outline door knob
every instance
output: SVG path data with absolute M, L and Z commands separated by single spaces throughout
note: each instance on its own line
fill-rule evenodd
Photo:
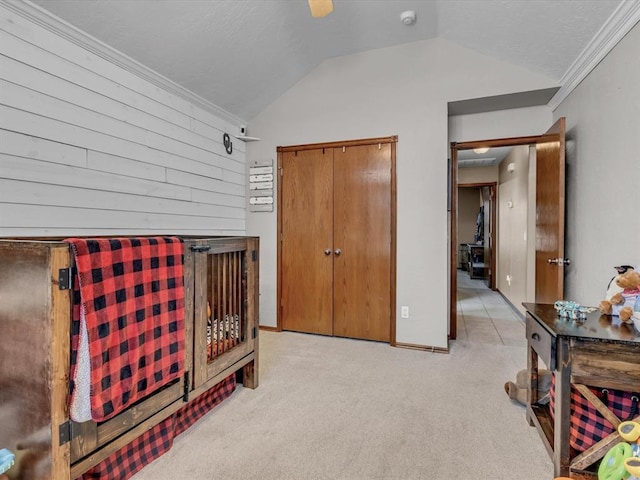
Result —
M 554 264 L 560 266 L 570 265 L 571 263 L 570 259 L 566 258 L 549 258 L 547 261 L 549 265 Z
M 328 248 L 324 250 L 324 254 L 328 256 L 329 255 L 331 254 L 331 249 Z
M 337 257 L 338 256 L 341 254 L 341 249 L 336 249 L 334 253 Z

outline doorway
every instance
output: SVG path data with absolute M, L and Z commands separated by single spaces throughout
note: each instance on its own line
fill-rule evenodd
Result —
M 458 210 L 458 152 L 463 150 L 528 145 L 535 146 L 536 161 L 535 172 L 535 279 L 534 298 L 529 300 L 539 303 L 551 303 L 564 297 L 564 265 L 568 265 L 568 260 L 564 258 L 564 186 L 565 164 L 565 120 L 563 116 L 542 135 L 451 143 L 450 178 L 450 203 L 451 209 L 450 232 L 450 293 L 449 340 L 457 339 L 457 252 L 459 248 L 457 234 Z
M 458 268 L 467 273 L 470 279 L 482 279 L 486 286 L 492 290 L 496 290 L 496 259 L 497 191 L 498 193 L 497 182 L 482 182 L 478 183 L 459 183 L 458 188 L 458 222 L 457 227 L 459 248 L 458 249 Z

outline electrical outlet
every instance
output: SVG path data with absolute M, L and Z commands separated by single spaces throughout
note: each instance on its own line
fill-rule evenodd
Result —
M 407 306 L 402 306 L 401 309 L 401 317 L 404 318 L 409 318 L 409 307 Z

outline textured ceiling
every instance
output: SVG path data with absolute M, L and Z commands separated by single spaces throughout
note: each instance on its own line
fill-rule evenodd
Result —
M 306 0 L 34 0 L 39 6 L 240 118 L 248 121 L 324 60 L 328 58 L 430 38 L 441 37 L 461 45 L 559 80 L 618 6 L 619 0 L 334 0 L 334 12 L 324 18 L 311 18 Z M 417 14 L 417 23 L 408 27 L 400 23 L 400 12 L 414 9 Z

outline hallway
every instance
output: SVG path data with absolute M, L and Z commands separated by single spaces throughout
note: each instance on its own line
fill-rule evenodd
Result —
M 526 347 L 525 324 L 523 318 L 519 316 L 498 292 L 490 290 L 482 280 L 470 279 L 466 271 L 457 270 L 458 290 L 457 308 L 458 326 L 458 341 L 496 345 L 519 346 Z

